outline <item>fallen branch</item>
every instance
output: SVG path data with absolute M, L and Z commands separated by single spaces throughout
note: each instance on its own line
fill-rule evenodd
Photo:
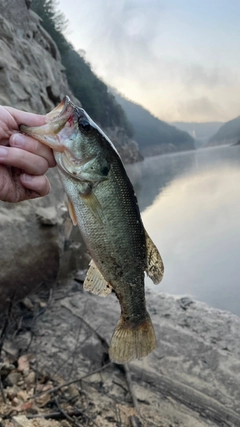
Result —
M 6 404 L 6 399 L 3 387 L 1 373 L 0 375 L 0 389 L 2 397 L 4 404 Z
M 198 413 L 202 417 L 214 423 L 219 426 L 222 425 L 230 427 L 240 425 L 240 415 L 234 411 L 213 398 L 204 394 L 200 391 L 193 388 L 176 380 L 174 380 L 164 375 L 157 373 L 154 374 L 143 369 L 133 366 L 132 369 L 133 374 L 138 382 L 143 382 L 150 385 L 152 389 L 157 391 L 165 397 L 169 397 Z
M 89 416 L 77 407 L 76 408 L 78 411 L 80 416 L 81 415 L 86 418 L 90 421 L 97 427 L 99 427 L 99 425 Z
M 109 344 L 107 340 L 95 329 L 80 315 L 74 311 L 67 305 L 62 303 L 61 305 L 65 308 L 69 310 L 73 315 L 81 320 L 93 333 L 99 340 L 104 347 L 105 347 L 108 352 L 109 348 Z
M 124 373 L 130 396 L 131 396 L 132 402 L 138 416 L 140 417 L 140 414 L 138 401 L 134 391 L 133 383 L 131 379 L 131 376 L 128 364 L 124 364 L 120 365 L 118 364 L 114 364 L 114 366 L 121 370 Z M 85 320 L 81 315 L 77 313 L 73 310 L 66 304 L 62 303 L 62 306 L 67 309 L 75 316 L 81 320 L 95 335 L 100 341 L 102 345 L 106 348 L 107 351 L 109 351 L 109 345 L 108 341 Z M 131 421 L 132 427 L 141 427 L 142 425 L 140 421 L 137 416 L 130 416 L 129 419 Z
M 128 364 L 124 364 L 123 367 L 125 375 L 126 381 L 128 387 L 129 393 L 131 397 L 133 404 L 134 407 L 138 416 L 133 415 L 129 417 L 129 419 L 132 425 L 132 427 L 142 427 L 142 424 L 139 418 L 141 417 L 139 407 L 138 401 L 133 388 L 133 382 L 132 382 L 130 370 Z
M 11 298 L 10 299 L 8 308 L 5 321 L 4 322 L 0 335 L 0 357 L 1 355 L 3 344 L 7 334 L 8 328 L 10 322 L 10 318 L 12 313 L 13 306 L 16 290 L 14 290 Z
M 28 419 L 42 418 L 47 419 L 56 419 L 54 420 L 62 419 L 64 418 L 63 414 L 59 411 L 55 411 L 55 412 L 48 413 L 32 414 L 27 414 L 26 417 Z M 73 410 L 67 411 L 67 414 L 70 416 L 79 415 L 79 410 L 75 410 L 77 409 Z
M 52 388 L 51 389 L 40 392 L 34 395 L 29 397 L 29 400 L 31 400 L 43 395 L 53 393 L 61 389 L 77 382 L 79 382 L 85 379 L 90 376 L 100 372 L 105 369 L 112 364 L 111 362 L 107 364 L 98 369 L 87 374 L 77 379 L 69 381 Z
M 60 405 L 58 401 L 57 397 L 55 397 L 54 400 L 57 407 L 59 411 L 64 417 L 65 418 L 70 422 L 76 427 L 83 427 L 80 424 L 75 421 L 72 417 L 68 415 L 68 413 L 63 410 Z

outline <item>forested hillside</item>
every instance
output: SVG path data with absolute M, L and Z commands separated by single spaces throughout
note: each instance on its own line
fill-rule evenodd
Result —
M 107 85 L 99 79 L 92 71 L 90 66 L 80 54 L 74 50 L 73 46 L 68 42 L 63 34 L 63 32 L 67 25 L 67 22 L 63 14 L 57 10 L 55 0 L 33 0 L 31 6 L 32 10 L 36 12 L 42 19 L 41 24 L 54 40 L 60 52 L 63 65 L 66 69 L 66 73 L 69 85 L 73 93 L 81 102 L 83 107 L 93 119 L 105 128 L 110 127 L 119 127 L 124 128 L 129 137 L 133 137 L 133 130 L 121 106 L 116 101 L 114 97 L 109 91 Z
M 157 118 L 141 106 L 128 100 L 114 90 L 112 89 L 116 99 L 123 108 L 127 115 L 127 116 L 133 127 L 135 138 L 143 155 L 148 156 L 170 152 L 194 149 L 194 139 L 186 132 L 178 129 Z
M 219 129 L 223 124 L 223 122 L 205 122 L 201 123 L 197 122 L 171 122 L 170 124 L 176 127 L 181 130 L 188 132 L 195 140 L 195 147 L 198 148 L 203 147 L 208 141 Z
M 227 122 L 222 126 L 220 128 L 216 134 L 211 137 L 208 143 L 208 145 L 212 146 L 215 145 L 230 145 L 238 143 L 240 140 L 240 116 L 228 122 Z

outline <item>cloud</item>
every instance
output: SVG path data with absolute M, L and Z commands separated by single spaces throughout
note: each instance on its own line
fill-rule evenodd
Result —
M 99 77 L 134 101 L 143 105 L 160 118 L 167 120 L 228 120 L 239 114 L 239 58 L 236 53 L 238 48 L 237 42 L 238 26 L 237 19 L 226 28 L 230 7 L 217 10 L 212 6 L 206 23 L 205 9 L 209 7 L 209 2 L 205 1 L 196 6 L 195 2 L 180 1 L 168 2 L 161 0 L 119 0 L 115 2 L 111 0 L 77 0 L 70 9 L 68 0 L 58 0 L 70 23 L 66 34 L 77 49 L 82 49 L 86 51 L 85 57 Z M 221 15 L 225 25 L 221 25 Z
M 212 101 L 207 97 L 198 97 L 200 98 L 191 99 L 184 102 L 180 102 L 178 106 L 179 114 L 183 116 L 189 117 L 190 115 L 192 121 L 196 120 L 197 121 L 205 121 L 213 120 L 219 121 L 224 120 L 226 116 L 225 112 L 220 105 Z
M 201 86 L 202 87 L 212 88 L 218 86 L 229 84 L 231 81 L 231 73 L 229 69 L 217 67 L 218 66 L 209 67 L 196 63 L 191 64 L 184 68 L 182 76 L 183 82 L 188 88 L 192 88 Z

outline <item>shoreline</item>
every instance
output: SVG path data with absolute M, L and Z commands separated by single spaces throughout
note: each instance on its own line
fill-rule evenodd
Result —
M 175 425 L 184 427 L 223 426 L 240 426 L 240 318 L 230 313 L 209 307 L 204 303 L 194 301 L 188 297 L 180 298 L 160 293 L 156 296 L 152 291 L 146 290 L 147 305 L 154 327 L 158 344 L 157 349 L 146 358 L 129 364 L 136 396 L 139 402 L 141 412 L 146 421 L 144 426 L 169 427 Z M 95 296 L 83 291 L 82 284 L 75 280 L 70 280 L 53 290 L 51 300 L 45 295 L 47 306 L 45 312 L 37 316 L 34 325 L 34 336 L 29 329 L 21 332 L 11 341 L 8 337 L 8 343 L 22 350 L 26 349 L 37 358 L 39 368 L 52 373 L 57 372 L 64 380 L 80 377 L 86 372 L 99 368 L 106 358 L 106 349 L 92 331 L 96 331 L 109 342 L 120 313 L 119 303 L 113 294 L 105 298 Z M 128 396 L 114 383 L 122 380 L 113 365 L 101 374 L 96 374 L 91 380 L 95 385 L 102 381 L 104 392 L 100 390 L 88 396 L 101 413 L 102 426 L 116 426 L 115 422 L 107 423 L 108 416 L 114 417 L 114 411 L 108 400 L 114 396 L 120 405 L 132 406 Z M 40 302 L 44 306 L 41 295 L 30 297 L 33 307 L 39 307 Z

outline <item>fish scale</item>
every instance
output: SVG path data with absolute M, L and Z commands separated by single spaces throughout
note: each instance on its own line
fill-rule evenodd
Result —
M 49 146 L 53 149 L 60 177 L 64 188 L 69 200 L 69 212 L 73 221 L 74 225 L 78 224 L 92 258 L 84 283 L 84 289 L 96 294 L 106 296 L 114 289 L 121 307 L 121 316 L 113 334 L 109 352 L 111 360 L 117 363 L 125 363 L 136 358 L 140 358 L 149 354 L 156 346 L 156 339 L 151 320 L 146 308 L 144 285 L 144 272 L 146 272 L 156 285 L 161 281 L 164 269 L 160 254 L 144 228 L 141 218 L 136 196 L 119 155 L 109 139 L 82 108 L 76 107 L 66 96 L 61 104 L 47 115 L 48 124 L 33 128 L 22 126 L 21 130 Z

